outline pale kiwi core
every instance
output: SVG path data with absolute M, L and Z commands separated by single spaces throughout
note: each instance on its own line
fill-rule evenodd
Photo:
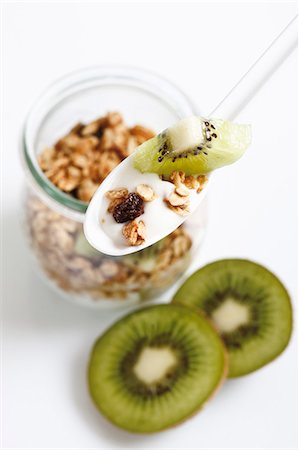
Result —
M 177 358 L 173 351 L 170 347 L 145 347 L 142 351 L 133 369 L 133 371 L 140 381 L 144 382 L 146 384 L 150 384 L 155 383 L 164 378 L 167 374 L 177 363 Z
M 170 137 L 172 149 L 172 154 L 179 154 L 191 148 L 191 149 L 199 145 L 203 144 L 205 140 L 202 127 L 202 122 L 201 118 L 195 116 L 193 117 L 183 119 L 173 126 L 168 129 L 168 133 Z
M 228 297 L 220 306 L 213 311 L 212 315 L 212 319 L 218 330 L 223 333 L 229 333 L 234 331 L 238 329 L 239 327 L 250 323 L 250 309 L 248 305 L 242 304 L 233 298 Z

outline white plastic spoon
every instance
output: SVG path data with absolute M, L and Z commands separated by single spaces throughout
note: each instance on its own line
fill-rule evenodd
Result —
M 189 213 L 184 216 L 178 215 L 165 206 L 164 200 L 174 189 L 174 184 L 161 180 L 158 175 L 151 173 L 141 173 L 133 167 L 133 155 L 131 155 L 113 170 L 100 186 L 93 197 L 87 210 L 84 223 L 84 233 L 89 243 L 100 252 L 110 255 L 117 256 L 126 255 L 144 249 L 165 237 L 178 227 L 197 209 L 207 192 L 211 179 L 200 193 L 190 190 L 190 197 Z M 297 15 L 262 54 L 213 111 L 210 115 L 233 119 L 245 106 L 296 47 L 297 38 L 296 21 Z M 143 244 L 138 246 L 129 246 L 122 234 L 123 224 L 117 224 L 112 215 L 107 213 L 108 201 L 105 195 L 107 191 L 122 187 L 127 188 L 129 192 L 133 192 L 139 184 L 145 184 L 153 187 L 157 198 L 151 202 L 146 202 L 146 238 Z M 142 220 L 144 216 L 140 216 L 137 220 Z

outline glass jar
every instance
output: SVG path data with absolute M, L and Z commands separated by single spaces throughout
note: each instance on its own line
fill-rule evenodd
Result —
M 146 71 L 116 66 L 101 66 L 75 72 L 62 78 L 47 89 L 31 108 L 24 126 L 21 153 L 28 186 L 24 199 L 24 221 L 26 233 L 37 265 L 49 283 L 67 298 L 88 306 L 116 306 L 141 302 L 156 297 L 176 281 L 189 265 L 201 242 L 205 230 L 206 209 L 205 202 L 181 227 L 161 241 L 146 249 L 124 257 L 113 257 L 102 254 L 93 249 L 87 242 L 82 231 L 82 225 L 87 204 L 61 191 L 48 180 L 39 167 L 37 156 L 46 148 L 52 145 L 78 122 L 87 123 L 111 111 L 117 111 L 123 114 L 125 122 L 131 126 L 139 124 L 158 132 L 182 118 L 196 113 L 194 107 L 182 91 L 165 79 Z

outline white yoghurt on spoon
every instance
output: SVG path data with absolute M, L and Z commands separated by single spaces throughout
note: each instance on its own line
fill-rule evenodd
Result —
M 93 197 L 87 210 L 84 225 L 84 233 L 89 243 L 100 252 L 114 256 L 120 256 L 136 252 L 145 248 L 153 244 L 168 235 L 182 224 L 186 219 L 198 206 L 206 194 L 207 186 L 199 193 L 194 190 L 189 190 L 189 197 L 190 203 L 189 208 L 190 212 L 185 216 L 181 216 L 168 208 L 164 200 L 174 191 L 174 184 L 170 182 L 161 180 L 158 174 L 150 173 L 142 173 L 133 167 L 133 160 L 132 155 L 127 158 L 109 174 L 98 189 Z M 149 185 L 153 190 L 156 196 L 154 200 L 150 202 L 144 202 L 144 213 L 136 218 L 144 222 L 146 230 L 146 238 L 144 243 L 138 246 L 130 246 L 123 235 L 122 230 L 125 223 L 117 223 L 112 214 L 107 211 L 110 202 L 106 197 L 107 191 L 117 189 L 124 187 L 130 192 L 136 192 L 136 187 L 141 184 Z

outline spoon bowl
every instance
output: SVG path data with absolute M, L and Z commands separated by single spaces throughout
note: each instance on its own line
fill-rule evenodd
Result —
M 183 216 L 178 214 L 169 208 L 164 200 L 175 188 L 174 184 L 170 182 L 162 180 L 157 174 L 151 173 L 142 173 L 133 167 L 133 155 L 128 157 L 111 172 L 96 191 L 90 203 L 86 212 L 84 224 L 84 233 L 89 243 L 96 249 L 102 253 L 113 256 L 122 256 L 130 254 L 146 248 L 154 244 L 168 235 L 180 226 L 197 208 L 205 196 L 210 183 L 210 179 L 202 191 L 198 193 L 194 190 L 190 190 L 189 198 L 190 202 L 189 208 L 190 212 Z M 133 246 L 128 243 L 122 233 L 124 223 L 116 223 L 112 215 L 106 211 L 110 202 L 106 197 L 107 191 L 119 188 L 127 188 L 130 193 L 136 191 L 136 187 L 141 184 L 145 184 L 150 186 L 154 190 L 156 197 L 153 201 L 144 203 L 144 213 L 135 220 L 144 222 L 146 230 L 146 236 L 145 240 L 141 245 Z

